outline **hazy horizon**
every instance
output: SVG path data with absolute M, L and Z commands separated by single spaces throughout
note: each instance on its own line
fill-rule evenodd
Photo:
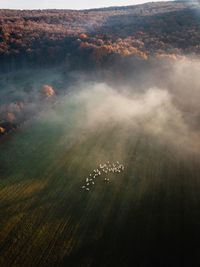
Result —
M 41 1 L 35 1 L 31 0 L 31 1 L 20 0 L 13 2 L 15 1 L 9 0 L 0 0 L 0 9 L 79 9 L 77 10 L 83 9 L 100 8 L 114 6 L 121 6 L 134 5 L 141 4 L 149 2 L 166 2 L 171 0 L 156 0 L 152 1 L 144 0 L 124 0 L 126 1 L 118 0 L 108 0 L 110 1 L 104 0 L 99 0 L 95 2 L 91 0 L 87 0 L 83 2 L 79 0 L 70 1 L 70 2 L 64 0 L 52 1 L 43 0 Z

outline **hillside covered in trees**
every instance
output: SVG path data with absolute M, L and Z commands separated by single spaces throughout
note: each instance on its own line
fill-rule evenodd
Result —
M 9 70 L 17 65 L 22 67 L 28 64 L 39 66 L 54 66 L 62 63 L 71 68 L 85 67 L 85 63 L 87 59 L 87 67 L 101 67 L 119 57 L 138 57 L 145 60 L 152 56 L 160 57 L 167 56 L 174 57 L 178 55 L 189 54 L 198 54 L 200 51 L 200 9 L 198 4 L 194 2 L 176 1 L 178 2 L 161 2 L 132 6 L 78 11 L 72 10 L 36 10 L 32 11 L 4 10 L 0 10 L 0 57 L 1 65 L 0 70 Z

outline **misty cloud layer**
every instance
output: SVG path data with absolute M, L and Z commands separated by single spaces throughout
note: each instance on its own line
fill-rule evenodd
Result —
M 33 91 L 19 91 L 19 97 L 23 95 L 25 110 L 21 103 L 21 107 L 27 112 L 26 116 L 34 114 L 40 113 L 39 117 L 41 121 L 50 123 L 54 127 L 64 127 L 73 121 L 74 133 L 78 128 L 81 134 L 83 130 L 87 137 L 97 131 L 104 131 L 109 128 L 114 127 L 124 133 L 121 138 L 129 137 L 142 134 L 149 136 L 168 146 L 173 149 L 182 153 L 190 152 L 199 153 L 200 147 L 200 125 L 199 121 L 200 113 L 200 81 L 199 77 L 200 69 L 200 63 L 199 59 L 189 58 L 181 58 L 181 59 L 170 61 L 156 61 L 147 68 L 138 68 L 138 72 L 135 76 L 134 71 L 138 66 L 132 65 L 133 75 L 129 69 L 130 75 L 123 79 L 106 79 L 107 75 L 97 79 L 94 74 L 90 75 L 78 73 L 73 74 L 76 81 L 72 86 L 66 85 L 66 94 L 63 89 L 60 92 L 57 84 L 62 84 L 62 89 L 65 85 L 65 78 L 61 75 L 56 76 L 56 83 L 53 80 L 48 83 L 48 75 L 43 77 L 42 83 L 38 79 L 38 85 L 35 85 Z M 8 104 L 15 108 L 17 104 L 12 104 L 12 95 L 8 91 Z M 15 90 L 14 96 L 16 100 L 18 90 Z M 43 97 L 44 92 L 48 97 Z M 4 97 L 6 91 L 4 88 Z M 43 84 L 47 81 L 47 85 Z
M 200 98 L 200 82 L 199 78 L 200 64 L 199 60 L 187 59 L 184 59 L 174 62 L 173 67 L 165 76 L 166 81 L 166 87 L 160 87 L 156 86 L 147 88 L 140 91 L 135 87 L 134 83 L 124 86 L 116 86 L 105 83 L 84 83 L 78 88 L 74 94 L 66 97 L 66 107 L 69 100 L 76 106 L 77 112 L 76 120 L 78 125 L 87 131 L 88 135 L 98 129 L 105 129 L 115 125 L 122 131 L 130 135 L 136 132 L 146 134 L 155 138 L 161 142 L 168 145 L 177 151 L 184 152 L 192 152 L 199 153 L 200 145 L 199 117 L 200 113 L 199 96 Z

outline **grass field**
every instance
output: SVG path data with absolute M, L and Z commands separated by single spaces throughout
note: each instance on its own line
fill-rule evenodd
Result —
M 194 155 L 177 153 L 167 145 L 158 139 L 137 130 L 131 132 L 128 125 L 115 122 L 88 130 L 84 126 L 84 107 L 78 107 L 73 103 L 67 103 L 66 108 L 62 104 L 54 110 L 42 113 L 33 121 L 28 122 L 14 134 L 1 142 L 0 149 L 0 266 L 4 267 L 89 266 L 197 266 L 199 248 L 194 243 L 199 241 L 200 233 L 200 159 Z M 80 189 L 85 179 L 92 170 L 108 160 L 112 162 L 118 160 L 125 165 L 125 172 L 118 174 L 110 175 L 111 182 L 107 184 L 100 178 L 90 192 L 86 192 Z M 77 124 L 77 117 L 81 118 Z

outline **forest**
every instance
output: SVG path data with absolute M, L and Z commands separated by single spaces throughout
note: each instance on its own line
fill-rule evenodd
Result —
M 161 57 L 165 56 L 174 57 L 186 54 L 198 54 L 200 51 L 200 39 L 199 32 L 200 28 L 199 7 L 195 2 L 189 5 L 183 1 L 172 2 L 149 3 L 135 6 L 80 11 L 66 10 L 37 10 L 33 11 L 5 10 L 0 10 L 0 58 L 1 62 L 0 71 L 8 71 L 15 67 L 36 66 L 54 66 L 63 64 L 71 68 L 86 68 L 96 68 L 101 67 L 113 62 L 116 58 L 123 57 L 138 57 L 146 60 L 150 57 Z

